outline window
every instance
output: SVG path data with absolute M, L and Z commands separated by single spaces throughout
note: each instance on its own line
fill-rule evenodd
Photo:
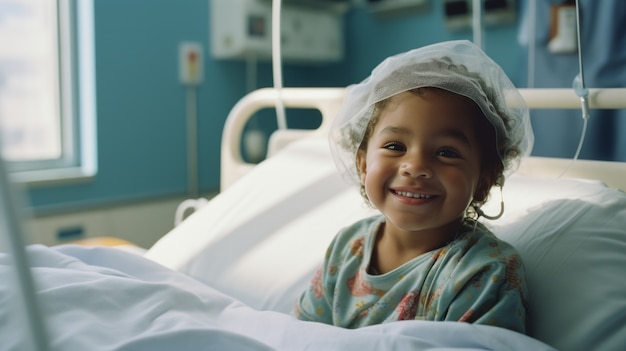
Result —
M 95 173 L 94 102 L 92 5 L 90 1 L 55 0 L 0 0 L 0 139 L 2 154 L 19 181 L 31 183 L 71 179 L 91 176 Z

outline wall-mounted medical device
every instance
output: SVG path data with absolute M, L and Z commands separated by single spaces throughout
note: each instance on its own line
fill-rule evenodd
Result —
M 482 21 L 484 26 L 489 26 L 514 23 L 516 19 L 516 0 L 479 0 L 483 2 L 483 12 Z M 468 29 L 472 27 L 472 16 L 473 0 L 443 0 L 446 27 L 451 30 L 457 30 Z
M 211 0 L 211 15 L 210 35 L 211 41 L 211 54 L 218 59 L 247 59 L 251 57 L 262 60 L 271 58 L 272 48 L 272 2 L 265 0 Z M 287 62 L 331 62 L 340 61 L 344 54 L 344 47 L 342 17 L 343 12 L 337 11 L 335 7 L 327 6 L 312 6 L 293 1 L 287 1 L 282 5 L 281 24 L 281 45 L 282 61 Z
M 385 16 L 389 16 L 407 13 L 407 11 L 419 10 L 427 7 L 429 0 L 355 0 L 355 2 L 364 2 L 367 6 L 368 10 L 372 13 L 376 15 Z

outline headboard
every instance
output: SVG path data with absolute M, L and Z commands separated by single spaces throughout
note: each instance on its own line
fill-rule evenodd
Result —
M 340 106 L 345 88 L 285 88 L 278 90 L 271 88 L 263 88 L 250 93 L 241 99 L 233 108 L 227 118 L 222 137 L 221 156 L 220 189 L 224 190 L 253 168 L 256 164 L 244 162 L 241 152 L 241 139 L 246 123 L 253 114 L 260 109 L 274 107 L 277 100 L 281 99 L 285 107 L 318 109 L 321 113 L 322 121 L 318 129 L 308 130 L 290 129 L 273 132 L 268 145 L 268 158 L 289 142 L 310 135 L 327 135 L 333 117 Z M 554 177 L 560 176 L 563 171 L 569 167 L 564 176 L 600 180 L 612 187 L 626 190 L 626 162 L 614 162 L 583 160 L 578 160 L 571 165 L 571 159 L 536 157 L 529 157 L 522 160 L 518 173 Z M 518 89 L 530 109 L 580 109 L 580 99 L 572 89 Z M 626 88 L 607 88 L 605 89 L 589 89 L 589 98 L 590 108 L 619 109 L 626 109 Z

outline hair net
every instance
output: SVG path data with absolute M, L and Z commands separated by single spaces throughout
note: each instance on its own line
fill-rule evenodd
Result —
M 495 129 L 497 150 L 506 172 L 510 173 L 518 167 L 520 157 L 529 155 L 534 140 L 530 122 L 528 109 L 522 97 L 500 66 L 491 59 L 476 45 L 466 40 L 460 40 L 435 44 L 416 49 L 387 58 L 372 71 L 371 75 L 359 84 L 349 86 L 342 105 L 331 127 L 330 144 L 334 159 L 341 173 L 349 180 L 360 183 L 355 161 L 356 153 L 362 141 L 376 103 L 402 92 L 421 87 L 437 87 L 466 97 L 474 101 Z

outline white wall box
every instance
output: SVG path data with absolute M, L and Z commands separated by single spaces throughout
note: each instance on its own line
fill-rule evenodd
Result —
M 252 58 L 263 60 L 271 59 L 272 47 L 272 2 L 267 0 L 211 0 L 211 22 L 210 27 L 211 49 L 213 57 L 220 59 L 228 59 L 241 60 Z M 282 61 L 287 62 L 333 62 L 340 61 L 344 54 L 343 25 L 343 11 L 339 11 L 336 6 L 314 6 L 298 2 L 290 1 L 282 4 L 281 27 L 281 41 Z
M 376 15 L 385 16 L 390 16 L 402 14 L 415 10 L 421 10 L 427 8 L 429 0 L 361 0 L 367 4 L 368 10 Z
M 492 26 L 515 23 L 516 19 L 516 0 L 481 0 L 483 3 L 483 24 L 486 26 Z M 473 0 L 443 0 L 446 27 L 450 30 L 463 30 L 472 28 L 472 16 Z

